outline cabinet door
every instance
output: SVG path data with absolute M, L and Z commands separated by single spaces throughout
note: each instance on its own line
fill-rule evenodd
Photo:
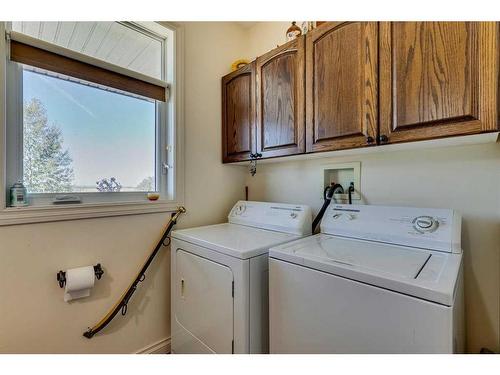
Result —
M 271 157 L 303 153 L 305 149 L 305 55 L 305 46 L 304 37 L 300 37 L 256 59 L 256 115 L 257 152 L 262 154 L 262 157 Z
M 490 131 L 497 128 L 497 109 L 498 37 L 497 24 L 485 22 L 394 22 L 380 24 L 380 127 L 381 139 L 392 143 Z
M 378 30 L 376 22 L 327 22 L 306 35 L 306 147 L 308 152 L 326 151 L 374 145 L 377 131 L 377 36 Z
M 254 124 L 255 120 L 255 63 L 253 62 L 222 78 L 222 144 L 223 162 L 229 162 L 249 160 L 252 152 L 255 148 L 255 128 Z

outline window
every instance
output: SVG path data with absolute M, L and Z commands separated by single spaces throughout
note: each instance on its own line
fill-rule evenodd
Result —
M 133 203 L 147 202 L 147 192 L 160 192 L 160 202 L 167 203 L 178 199 L 174 170 L 177 161 L 175 156 L 176 134 L 175 107 L 169 95 L 169 85 L 174 80 L 173 31 L 153 23 L 111 22 L 14 22 L 6 26 L 10 33 L 10 45 L 6 46 L 7 89 L 6 154 L 6 206 L 9 205 L 8 189 L 19 180 L 27 187 L 30 206 L 49 207 L 61 195 L 77 196 L 82 204 Z
M 82 82 L 72 81 L 67 77 L 55 76 L 46 71 L 24 67 L 22 71 L 23 103 L 23 121 L 22 142 L 23 156 L 22 179 L 29 193 L 51 193 L 113 191 L 125 192 L 136 191 L 156 191 L 157 182 L 156 165 L 156 106 L 154 101 L 93 87 Z

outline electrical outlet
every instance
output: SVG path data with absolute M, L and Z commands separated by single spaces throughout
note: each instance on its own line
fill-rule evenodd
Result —
M 325 165 L 323 167 L 322 185 L 321 194 L 322 194 L 324 188 L 334 182 L 339 184 L 343 187 L 345 194 L 335 194 L 334 198 L 337 200 L 348 200 L 348 190 L 351 183 L 354 183 L 354 191 L 352 195 L 352 200 L 361 200 L 361 193 L 360 174 L 361 162 L 350 162 L 348 163 L 337 163 Z

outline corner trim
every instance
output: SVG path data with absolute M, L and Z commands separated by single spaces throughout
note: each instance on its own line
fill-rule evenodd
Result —
M 171 337 L 168 337 L 150 345 L 145 347 L 134 353 L 135 354 L 170 354 L 171 352 Z

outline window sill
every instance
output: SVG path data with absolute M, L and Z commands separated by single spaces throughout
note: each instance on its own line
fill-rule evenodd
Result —
M 176 211 L 179 202 L 160 200 L 158 201 L 120 202 L 108 203 L 85 203 L 62 205 L 58 205 L 15 207 L 7 207 L 0 211 L 0 226 L 22 224 L 71 220 L 94 218 L 118 216 Z

